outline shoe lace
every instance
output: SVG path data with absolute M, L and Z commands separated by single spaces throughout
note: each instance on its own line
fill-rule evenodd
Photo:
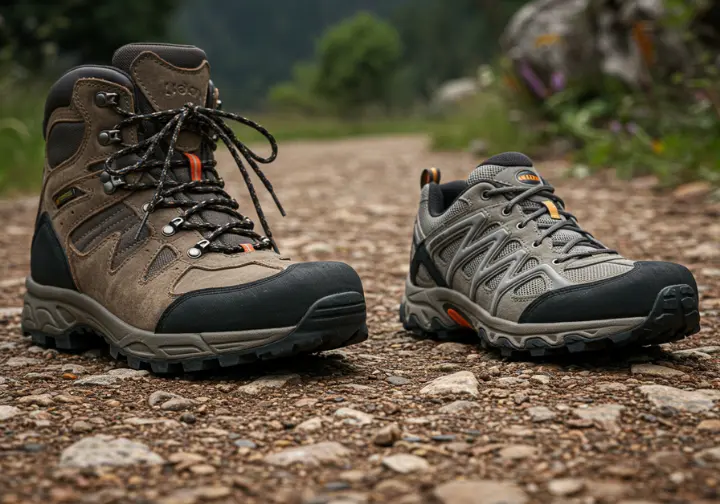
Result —
M 509 215 L 515 206 L 521 206 L 526 214 L 524 219 L 517 226 L 522 228 L 532 221 L 536 221 L 541 217 L 551 212 L 549 207 L 530 198 L 540 196 L 552 202 L 557 207 L 558 213 L 565 219 L 553 219 L 553 224 L 546 227 L 539 224 L 538 228 L 542 230 L 541 234 L 532 245 L 536 247 L 540 245 L 543 240 L 553 237 L 559 230 L 574 231 L 577 235 L 563 244 L 561 252 L 562 256 L 554 260 L 559 263 L 575 258 L 604 254 L 618 254 L 616 250 L 609 249 L 596 239 L 591 234 L 580 227 L 575 216 L 571 213 L 566 211 L 564 201 L 558 196 L 554 194 L 555 188 L 547 183 L 530 188 L 514 187 L 499 187 L 485 191 L 484 197 L 502 195 L 509 199 L 502 211 L 503 215 Z M 579 245 L 586 245 L 593 249 L 584 248 L 578 251 L 572 249 Z
M 150 201 L 143 206 L 144 215 L 136 235 L 137 240 L 151 213 L 160 208 L 183 208 L 180 217 L 172 220 L 164 229 L 165 235 L 184 230 L 196 230 L 202 232 L 205 238 L 196 244 L 199 254 L 206 252 L 218 252 L 227 254 L 248 252 L 247 246 L 218 243 L 217 238 L 226 233 L 244 236 L 256 242 L 254 249 L 278 249 L 243 158 L 256 174 L 272 197 L 281 214 L 286 214 L 271 184 L 258 165 L 270 163 L 276 159 L 278 150 L 275 138 L 262 126 L 242 116 L 221 110 L 188 104 L 180 108 L 143 114 L 137 114 L 116 106 L 116 111 L 124 117 L 115 127 L 116 130 L 149 121 L 163 126 L 157 132 L 134 144 L 124 146 L 105 160 L 105 170 L 101 177 L 107 192 L 113 192 L 120 187 L 129 191 L 155 189 Z M 172 169 L 189 166 L 189 159 L 173 159 L 180 130 L 189 131 L 201 135 L 203 143 L 215 150 L 219 139 L 227 146 L 244 180 L 262 226 L 265 236 L 255 233 L 253 221 L 237 211 L 239 207 L 238 203 L 224 191 L 225 182 L 216 170 L 217 162 L 213 159 L 200 161 L 202 170 L 209 171 L 213 176 L 185 182 L 181 182 L 169 176 Z M 238 139 L 224 119 L 236 121 L 257 131 L 268 141 L 271 147 L 271 153 L 267 158 L 258 155 Z M 215 224 L 201 218 L 190 220 L 194 216 L 200 217 L 200 212 L 207 210 L 219 212 L 232 216 L 226 224 Z M 126 176 L 133 173 L 145 173 L 161 167 L 159 177 L 138 177 L 136 182 L 127 181 Z M 117 160 L 132 153 L 140 157 L 135 163 L 117 168 L 112 165 Z M 213 194 L 210 198 L 199 200 L 175 198 L 178 193 Z M 152 155 L 159 151 L 163 139 L 169 139 L 164 146 L 167 150 L 163 161 Z

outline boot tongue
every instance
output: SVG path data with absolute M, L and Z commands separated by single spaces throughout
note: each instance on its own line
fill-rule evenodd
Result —
M 483 182 L 491 181 L 499 183 L 503 186 L 514 186 L 526 189 L 536 186 L 545 184 L 544 180 L 534 168 L 532 160 L 524 154 L 516 152 L 510 152 L 493 156 L 475 168 L 468 178 L 468 186 Z M 562 248 L 568 243 L 581 235 L 575 231 L 564 229 L 552 234 L 553 246 L 557 252 L 561 252 Z M 545 206 L 543 202 L 547 197 L 535 195 L 519 203 L 525 213 L 530 214 Z M 545 214 L 536 219 L 539 229 L 546 229 L 557 223 L 549 214 Z M 586 241 L 581 241 L 568 252 L 580 252 L 598 249 L 596 245 Z M 565 216 L 559 216 L 560 219 L 565 220 Z
M 112 64 L 130 75 L 142 93 L 137 106 L 142 113 L 180 108 L 187 103 L 206 105 L 208 100 L 208 91 L 210 80 L 210 70 L 205 52 L 197 47 L 186 45 L 135 43 L 120 47 L 113 56 Z M 183 160 L 183 152 L 194 152 L 202 159 L 206 159 L 201 150 L 202 140 L 198 134 L 182 130 L 176 143 L 174 156 L 175 160 Z M 198 224 L 202 220 L 218 225 L 223 225 L 236 220 L 228 214 L 211 210 L 207 210 L 195 215 L 190 219 Z M 231 246 L 244 243 L 254 243 L 250 238 L 233 234 L 223 234 L 217 239 L 223 243 Z M 179 193 L 175 197 L 181 200 L 190 200 L 200 201 L 217 197 L 213 194 Z M 169 175 L 180 182 L 190 182 L 190 168 L 188 163 L 188 168 L 176 169 Z M 159 176 L 159 169 L 152 175 Z M 203 177 L 209 177 L 209 173 L 204 173 Z
M 210 80 L 210 68 L 204 51 L 194 46 L 144 43 L 125 45 L 116 51 L 112 60 L 112 65 L 130 74 L 147 103 L 140 103 L 140 109 L 144 112 L 160 111 L 180 108 L 187 103 L 206 105 Z M 176 145 L 179 150 L 188 152 L 200 149 L 201 137 L 183 131 Z

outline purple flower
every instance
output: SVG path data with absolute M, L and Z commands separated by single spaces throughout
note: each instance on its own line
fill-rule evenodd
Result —
M 551 78 L 551 84 L 552 88 L 555 92 L 559 92 L 565 89 L 566 85 L 566 81 L 565 76 L 561 71 L 555 71 Z
M 631 135 L 635 135 L 637 134 L 639 130 L 638 126 L 635 122 L 631 122 L 626 125 L 626 129 Z
M 545 85 L 525 60 L 520 65 L 520 74 L 526 82 L 535 95 L 541 98 L 547 98 L 549 93 Z
M 622 132 L 623 126 L 621 122 L 617 120 L 614 120 L 610 122 L 609 127 L 611 132 L 615 134 L 618 134 Z

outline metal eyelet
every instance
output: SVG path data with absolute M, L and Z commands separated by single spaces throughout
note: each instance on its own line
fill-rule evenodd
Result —
M 532 248 L 539 248 L 542 244 L 543 243 L 538 243 L 535 241 L 531 244 Z
M 209 240 L 204 239 L 196 243 L 196 245 L 187 251 L 187 255 L 191 258 L 195 259 L 200 257 L 203 253 L 205 248 L 210 244 Z
M 180 225 L 184 224 L 184 220 L 182 217 L 178 217 L 171 220 L 169 224 L 168 224 L 162 228 L 162 234 L 166 236 L 171 236 L 175 234 Z
M 552 262 L 553 265 L 557 265 L 561 264 L 561 261 L 557 259 L 553 259 Z
M 481 194 L 481 199 L 486 201 L 489 200 L 490 200 L 490 196 L 488 194 L 489 191 L 483 191 Z
M 520 230 L 524 229 L 526 226 L 526 224 L 524 224 L 521 222 L 516 225 L 516 227 L 519 231 Z
M 124 177 L 120 176 L 116 176 L 112 175 L 106 171 L 104 171 L 99 175 L 100 180 L 103 185 L 103 189 L 106 194 L 113 194 L 117 189 L 117 188 L 126 184 Z
M 504 216 L 508 216 L 512 214 L 512 209 L 508 210 L 505 208 L 503 208 L 501 212 L 502 215 Z
M 95 105 L 99 107 L 103 107 L 116 106 L 119 104 L 119 96 L 117 93 L 105 92 L 98 92 L 95 96 L 94 101 Z
M 122 138 L 120 130 L 113 129 L 111 130 L 102 130 L 98 135 L 98 141 L 102 146 L 106 146 L 114 143 L 118 143 L 122 142 Z

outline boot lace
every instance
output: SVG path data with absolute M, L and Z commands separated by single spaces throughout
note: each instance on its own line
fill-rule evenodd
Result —
M 503 215 L 509 215 L 514 207 L 518 205 L 522 207 L 525 213 L 525 218 L 518 224 L 518 228 L 523 228 L 530 222 L 550 213 L 550 208 L 530 198 L 534 196 L 540 196 L 549 200 L 557 207 L 559 213 L 564 219 L 553 219 L 553 224 L 546 226 L 539 224 L 538 226 L 542 233 L 532 245 L 538 247 L 545 238 L 551 238 L 560 230 L 572 231 L 578 235 L 563 244 L 561 252 L 562 256 L 553 261 L 559 263 L 575 258 L 604 254 L 618 254 L 616 250 L 609 249 L 596 239 L 591 234 L 580 227 L 575 216 L 564 209 L 565 205 L 563 200 L 554 193 L 555 188 L 547 183 L 526 189 L 521 187 L 499 187 L 484 192 L 484 197 L 503 195 L 509 200 L 502 211 Z M 572 249 L 579 245 L 591 247 L 576 251 Z
M 230 254 L 250 251 L 246 245 L 227 245 L 216 240 L 225 233 L 243 236 L 255 242 L 252 249 L 278 249 L 243 158 L 257 175 L 271 196 L 282 215 L 286 214 L 271 184 L 258 165 L 270 163 L 276 159 L 278 150 L 275 138 L 262 126 L 242 116 L 221 110 L 187 104 L 180 108 L 144 114 L 138 114 L 116 107 L 117 112 L 124 117 L 115 127 L 117 139 L 120 129 L 148 121 L 162 127 L 136 144 L 127 145 L 107 158 L 101 178 L 106 192 L 110 193 L 119 188 L 132 191 L 155 189 L 150 201 L 143 206 L 144 215 L 136 235 L 137 240 L 151 213 L 160 208 L 181 208 L 183 213 L 163 228 L 163 234 L 170 235 L 183 230 L 194 230 L 202 232 L 205 239 L 195 244 L 193 258 L 205 252 L 214 252 Z M 213 159 L 201 160 L 201 169 L 211 173 L 213 177 L 204 176 L 199 180 L 181 182 L 169 176 L 174 168 L 188 168 L 189 160 L 173 158 L 180 130 L 200 134 L 203 144 L 216 150 L 219 138 L 227 146 L 244 180 L 266 236 L 255 233 L 253 221 L 238 212 L 239 204 L 224 191 L 225 182 L 216 170 L 217 162 Z M 259 156 L 238 139 L 224 119 L 235 121 L 259 132 L 271 145 L 271 154 L 267 157 Z M 231 217 L 227 223 L 215 224 L 201 218 L 190 218 L 208 210 L 224 213 Z M 124 156 L 133 154 L 140 157 L 135 163 L 117 168 L 112 164 Z M 208 199 L 196 200 L 174 197 L 179 194 L 213 194 Z M 159 176 L 145 177 L 141 175 L 161 167 Z M 134 173 L 142 174 L 131 183 L 126 177 Z M 164 160 L 153 154 L 160 153 L 166 148 Z M 161 147 L 162 140 L 168 141 Z

